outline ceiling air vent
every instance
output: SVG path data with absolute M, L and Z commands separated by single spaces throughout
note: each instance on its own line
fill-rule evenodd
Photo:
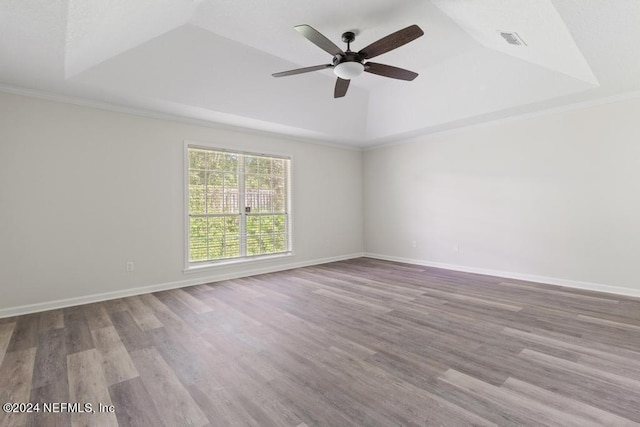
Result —
M 521 37 L 515 32 L 506 32 L 500 31 L 500 35 L 506 40 L 506 42 L 512 45 L 521 46 L 527 46 L 527 45 Z

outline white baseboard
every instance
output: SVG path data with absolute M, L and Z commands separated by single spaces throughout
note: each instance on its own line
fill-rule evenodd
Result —
M 256 275 L 357 258 L 364 257 L 464 272 L 480 274 L 547 284 L 634 297 L 640 297 L 640 289 L 631 288 L 543 276 L 466 266 L 407 258 L 371 253 L 354 253 L 352 254 L 293 263 L 289 263 L 276 266 L 266 266 L 245 271 L 206 276 L 190 279 L 96 294 L 0 309 L 0 318 L 8 317 L 62 308 L 155 292 L 215 282 Z
M 0 318 L 8 317 L 68 307 L 149 293 L 227 280 L 274 272 L 344 260 L 362 257 L 362 252 L 339 256 L 292 263 L 282 264 L 275 266 L 265 266 L 231 273 L 215 274 L 209 276 L 134 288 L 64 299 L 0 309 Z
M 640 289 L 616 286 L 558 278 L 505 271 L 451 264 L 414 259 L 371 253 L 364 253 L 363 256 L 376 259 L 399 262 L 410 264 L 444 269 L 500 277 L 554 285 L 573 288 L 614 294 L 633 297 L 640 297 Z

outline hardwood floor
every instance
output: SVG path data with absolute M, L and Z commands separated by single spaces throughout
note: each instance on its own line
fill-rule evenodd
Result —
M 640 425 L 640 300 L 612 295 L 362 258 L 358 259 L 15 317 L 0 319 L 0 402 L 41 402 L 38 413 L 0 413 L 0 425 L 211 426 L 356 426 L 493 425 L 615 426 Z M 41 405 L 55 403 L 90 403 L 95 413 L 69 411 Z M 115 412 L 98 412 L 100 406 L 113 405 Z

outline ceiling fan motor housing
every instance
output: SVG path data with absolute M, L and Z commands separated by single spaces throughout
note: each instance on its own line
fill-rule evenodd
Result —
M 344 62 L 357 62 L 362 63 L 365 59 L 364 55 L 354 52 L 348 51 L 343 54 L 339 54 L 334 56 L 332 61 L 334 66 Z

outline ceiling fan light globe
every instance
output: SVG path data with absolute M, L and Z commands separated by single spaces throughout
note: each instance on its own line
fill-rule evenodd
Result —
M 364 71 L 364 65 L 359 62 L 351 61 L 349 62 L 343 62 L 339 64 L 334 67 L 334 72 L 336 76 L 342 79 L 346 80 L 350 80 L 361 75 Z

